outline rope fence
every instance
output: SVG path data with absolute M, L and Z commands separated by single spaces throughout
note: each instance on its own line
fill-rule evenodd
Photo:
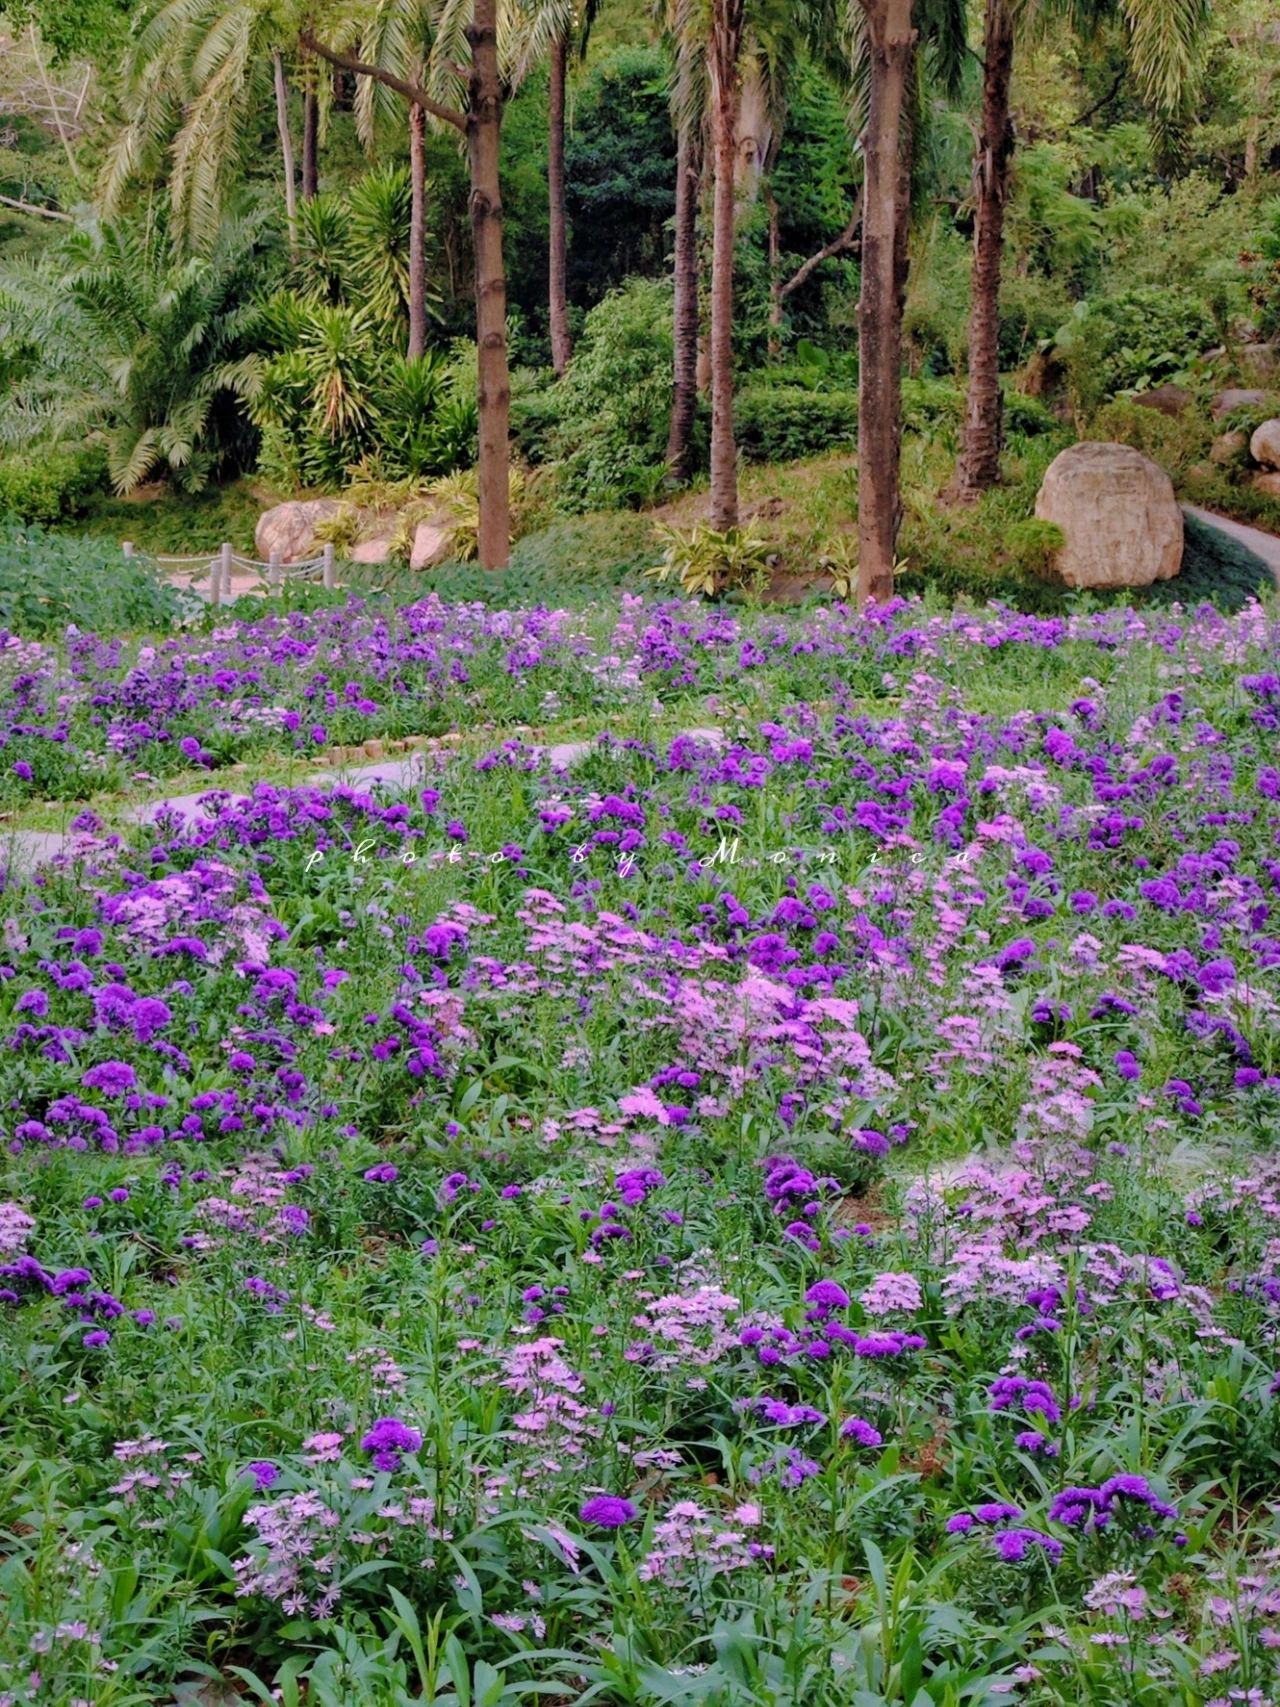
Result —
M 230 543 L 224 543 L 215 555 L 181 556 L 138 552 L 132 542 L 125 541 L 121 549 L 126 560 L 138 561 L 144 559 L 165 575 L 189 571 L 188 586 L 194 590 L 197 583 L 207 577 L 209 602 L 216 606 L 231 595 L 233 573 L 254 574 L 268 592 L 279 592 L 287 581 L 320 581 L 325 588 L 332 589 L 337 585 L 335 547 L 326 543 L 320 555 L 284 565 L 278 552 L 273 552 L 267 562 L 249 558 L 235 552 Z

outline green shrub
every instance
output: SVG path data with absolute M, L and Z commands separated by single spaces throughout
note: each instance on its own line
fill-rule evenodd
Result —
M 1164 468 L 1175 482 L 1180 484 L 1192 466 L 1207 456 L 1214 434 L 1213 428 L 1195 410 L 1188 408 L 1175 417 L 1121 398 L 1100 409 L 1089 424 L 1089 437 L 1129 445 Z
M 353 309 L 278 299 L 270 310 L 277 339 L 296 338 L 265 362 L 251 410 L 263 436 L 259 467 L 279 489 L 339 490 L 352 469 L 362 464 L 390 481 L 444 475 L 475 462 L 478 414 L 446 353 L 433 349 L 412 360 L 388 346 L 371 317 Z
M 758 384 L 753 381 L 742 389 L 735 400 L 735 430 L 740 451 L 747 460 L 758 462 L 785 462 L 838 449 L 855 450 L 858 416 L 856 391 L 814 391 L 798 385 Z
M 665 477 L 665 454 L 673 391 L 673 345 L 671 291 L 667 283 L 634 278 L 624 288 L 610 293 L 588 314 L 571 368 L 535 408 L 543 455 L 555 465 L 555 498 L 560 507 L 571 512 L 625 505 L 638 506 L 652 499 Z
M 116 546 L 94 540 L 48 534 L 38 527 L 0 523 L 0 630 L 35 638 L 62 633 L 71 622 L 84 631 L 117 632 L 128 629 L 161 629 L 169 627 L 182 608 L 175 590 L 160 581 L 143 560 L 126 560 Z
M 1060 425 L 1050 409 L 1040 400 L 1021 393 L 1009 391 L 1004 394 L 1004 426 L 1006 433 L 1014 433 L 1031 437 L 1056 431 Z
M 1125 390 L 1147 390 L 1187 368 L 1217 337 L 1214 316 L 1201 295 L 1193 290 L 1138 287 L 1104 298 L 1081 301 L 1053 339 L 1055 352 L 1066 366 L 1068 382 L 1078 409 L 1088 415 L 1107 399 Z
M 1257 234 L 1256 249 L 1250 268 L 1248 292 L 1261 335 L 1268 338 L 1280 335 L 1280 197 L 1267 203 L 1262 210 L 1263 221 Z
M 1248 481 L 1234 478 L 1235 470 L 1196 464 L 1189 470 L 1181 484 L 1182 495 L 1188 500 L 1206 509 L 1214 510 L 1250 525 L 1254 525 L 1280 535 L 1280 497 L 1260 490 Z
M 1006 531 L 1005 544 L 1011 558 L 1020 571 L 1033 575 L 1045 575 L 1051 571 L 1054 554 L 1066 542 L 1062 529 L 1055 523 L 1032 517 L 1013 524 Z
M 660 557 L 652 522 L 636 512 L 602 512 L 565 517 L 515 543 L 508 567 L 501 572 L 485 571 L 474 564 L 448 563 L 424 574 L 402 571 L 389 579 L 381 568 L 366 571 L 397 598 L 419 598 L 430 592 L 452 601 L 482 601 L 499 609 L 533 605 L 580 606 L 620 588 L 644 589 L 644 574 Z M 344 575 L 352 587 L 362 583 L 357 566 L 352 566 Z
M 83 513 L 91 496 L 102 489 L 106 480 L 106 455 L 99 449 L 49 449 L 11 455 L 0 460 L 0 515 L 10 514 L 23 522 L 54 523 Z

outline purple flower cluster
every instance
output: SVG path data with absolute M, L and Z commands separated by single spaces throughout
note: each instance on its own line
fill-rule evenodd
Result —
M 422 1433 L 393 1417 L 384 1417 L 377 1420 L 360 1442 L 361 1450 L 371 1455 L 374 1467 L 380 1471 L 395 1473 L 402 1469 L 402 1455 L 416 1453 L 422 1445 Z

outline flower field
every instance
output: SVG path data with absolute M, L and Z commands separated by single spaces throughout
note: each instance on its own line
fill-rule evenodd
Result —
M 762 616 L 627 599 L 576 613 L 352 604 L 222 623 L 173 637 L 6 644 L 0 652 L 0 810 L 66 801 L 69 855 L 0 889 L 0 1703 L 373 1703 L 960 1707 L 960 1703 L 1280 1703 L 1280 634 L 1268 613 L 929 614 L 917 605 Z M 310 754 L 457 730 L 465 747 L 420 754 L 421 774 L 402 788 L 307 778 Z M 206 814 L 131 823 L 99 802 L 199 772 Z M 529 730 L 589 728 L 590 750 L 561 768 Z

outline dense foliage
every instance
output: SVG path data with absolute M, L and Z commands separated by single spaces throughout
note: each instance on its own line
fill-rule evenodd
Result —
M 62 636 L 70 625 L 82 624 L 104 631 L 168 626 L 183 610 L 177 593 L 141 561 L 127 562 L 116 547 L 105 542 L 48 534 L 39 527 L 18 525 L 0 515 L 0 629 L 9 648 L 17 645 L 16 635 L 28 637 Z

